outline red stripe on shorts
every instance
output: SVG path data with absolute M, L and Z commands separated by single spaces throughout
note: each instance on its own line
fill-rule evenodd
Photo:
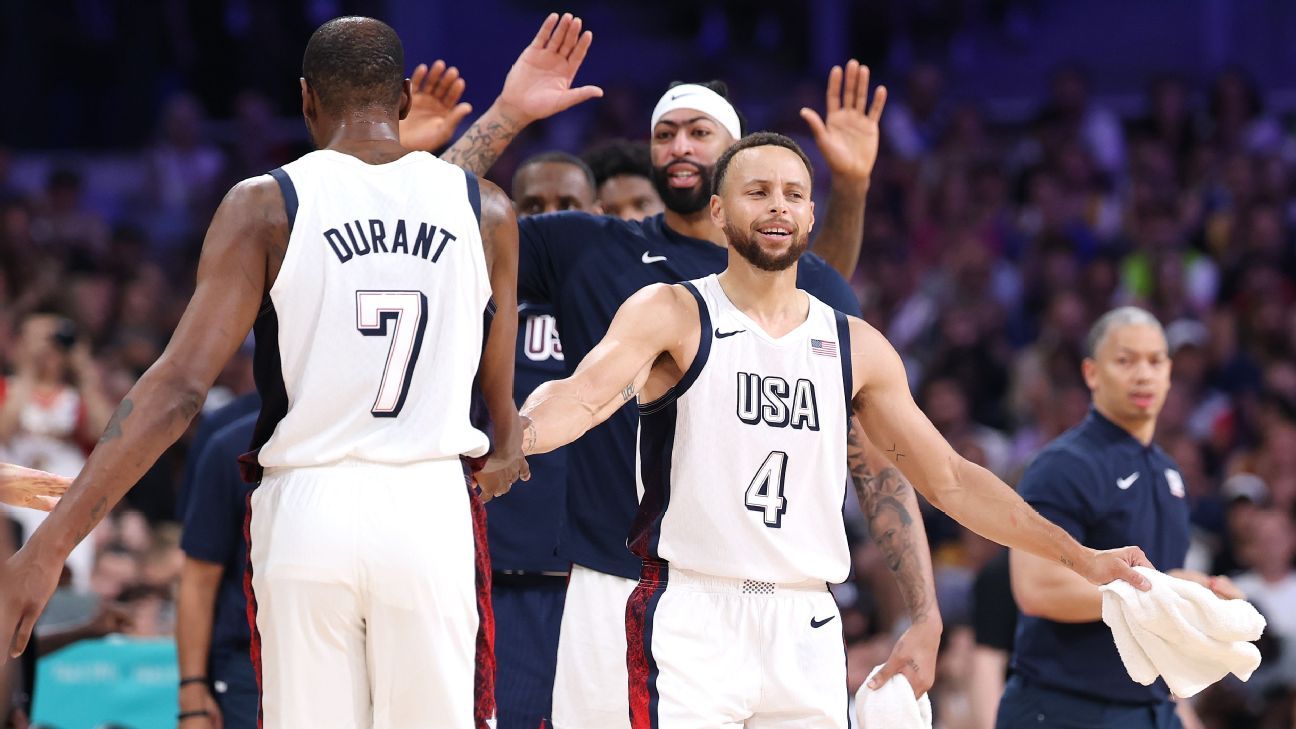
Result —
M 261 643 L 261 639 L 257 625 L 257 603 L 253 588 L 253 570 L 251 553 L 252 547 L 251 531 L 252 509 L 251 501 L 254 488 L 247 495 L 243 533 L 247 551 L 247 557 L 243 585 L 247 607 L 247 617 L 251 633 L 250 654 L 258 689 L 257 716 L 257 725 L 259 729 L 263 726 L 263 714 L 262 697 L 263 693 Z
M 653 613 L 667 582 L 667 565 L 661 560 L 645 559 L 642 567 L 641 578 L 627 602 L 626 613 L 627 663 L 630 721 L 632 729 L 653 729 L 656 725 L 656 680 L 657 668 L 651 653 L 651 637 Z
M 469 483 L 468 487 L 474 534 L 477 599 L 479 626 L 476 644 L 476 653 L 474 691 L 474 722 L 477 729 L 487 729 L 489 720 L 494 719 L 496 714 L 495 693 L 496 664 L 494 647 L 495 628 L 491 598 L 491 565 L 487 539 L 486 509 Z

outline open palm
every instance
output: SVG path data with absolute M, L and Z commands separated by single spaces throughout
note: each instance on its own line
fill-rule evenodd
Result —
M 434 151 L 448 144 L 457 127 L 472 110 L 471 104 L 460 102 L 466 84 L 455 67 L 448 67 L 443 60 L 438 60 L 429 68 L 425 63 L 416 67 L 411 77 L 411 107 L 406 117 L 400 121 L 399 133 L 402 145 L 410 149 Z
M 822 117 L 814 110 L 805 107 L 800 114 L 810 127 L 816 142 L 835 178 L 850 180 L 866 181 L 871 175 L 878 155 L 880 135 L 880 120 L 887 98 L 886 86 L 877 86 L 871 107 L 868 103 L 870 70 L 852 58 L 844 68 L 835 65 L 829 75 L 826 96 L 826 117 Z
M 525 123 L 549 117 L 584 101 L 602 96 L 602 90 L 595 86 L 572 87 L 573 80 L 583 61 L 592 42 L 593 34 L 589 31 L 582 32 L 582 20 L 567 13 L 559 17 L 555 12 L 546 18 L 535 37 L 515 62 L 507 76 L 501 94 L 497 103 L 518 122 Z

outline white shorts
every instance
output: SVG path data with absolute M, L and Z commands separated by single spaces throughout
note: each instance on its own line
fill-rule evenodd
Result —
M 836 603 L 823 581 L 791 585 L 708 576 L 681 570 L 659 562 L 648 565 L 626 608 L 631 716 L 632 729 L 765 729 L 771 727 L 796 727 L 800 729 L 845 729 L 848 725 L 847 673 L 841 621 Z
M 636 581 L 572 565 L 561 624 L 551 715 L 554 729 L 630 729 L 627 687 L 625 614 L 627 602 L 636 585 Z
M 478 645 L 479 619 L 477 549 L 472 503 L 458 458 L 403 465 L 350 461 L 313 468 L 269 469 L 249 499 L 249 609 L 255 617 L 252 652 L 262 690 L 262 714 L 265 728 L 411 729 L 415 727 L 470 728 L 483 725 L 480 709 L 492 700 L 478 677 Z

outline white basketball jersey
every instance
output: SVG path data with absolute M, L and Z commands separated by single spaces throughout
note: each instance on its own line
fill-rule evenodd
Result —
M 662 398 L 639 406 L 638 476 L 642 497 L 629 546 L 639 556 L 662 559 L 677 567 L 717 576 L 784 582 L 814 579 L 838 584 L 848 577 L 850 558 L 842 512 L 847 480 L 846 446 L 851 373 L 848 319 L 811 295 L 807 321 L 780 338 L 772 338 L 730 302 L 714 275 L 684 284 L 698 300 L 702 332 L 696 358 L 679 383 Z
M 353 156 L 322 149 L 272 172 L 284 194 L 291 230 L 284 260 L 256 326 L 256 376 L 263 403 L 254 441 L 261 466 L 296 467 L 327 464 L 347 457 L 389 464 L 486 453 L 487 437 L 469 423 L 470 397 L 483 346 L 484 313 L 491 291 L 479 228 L 480 199 L 476 177 L 427 153 L 414 152 L 388 164 L 370 165 Z

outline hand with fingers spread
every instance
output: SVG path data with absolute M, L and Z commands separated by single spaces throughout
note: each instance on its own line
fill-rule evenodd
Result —
M 471 104 L 460 101 L 466 85 L 457 68 L 446 64 L 443 60 L 436 60 L 430 68 L 425 64 L 418 64 L 411 77 L 411 104 L 409 112 L 399 123 L 400 141 L 405 148 L 432 152 L 443 147 L 449 142 L 457 127 L 472 110 Z
M 0 502 L 12 506 L 28 508 L 50 512 L 71 483 L 72 479 L 42 471 L 9 464 L 0 464 Z
M 886 86 L 878 86 L 875 91 L 872 106 L 868 104 L 870 69 L 852 58 L 843 69 L 835 65 L 828 76 L 826 118 L 809 108 L 801 109 L 800 115 L 810 127 L 816 142 L 834 177 L 834 181 L 867 183 L 872 173 L 878 154 L 880 135 L 879 123 L 887 98 Z
M 942 630 L 941 623 L 928 620 L 912 624 L 902 635 L 884 664 L 868 682 L 870 689 L 877 690 L 896 674 L 904 674 L 917 698 L 926 693 L 934 683 L 937 659 Z
M 1152 586 L 1147 579 L 1133 569 L 1138 566 L 1154 568 L 1141 549 L 1135 545 L 1116 549 L 1098 551 L 1094 550 L 1088 558 L 1075 565 L 1066 564 L 1094 585 L 1103 585 L 1116 580 L 1125 580 L 1141 591 L 1148 591 Z
M 582 20 L 568 13 L 560 16 L 553 12 L 545 19 L 536 36 L 514 63 L 506 78 L 503 89 L 495 104 L 516 123 L 524 125 L 553 115 L 585 101 L 602 96 L 603 90 L 596 86 L 572 87 L 573 80 L 583 61 L 592 42 L 592 31 L 582 31 Z

